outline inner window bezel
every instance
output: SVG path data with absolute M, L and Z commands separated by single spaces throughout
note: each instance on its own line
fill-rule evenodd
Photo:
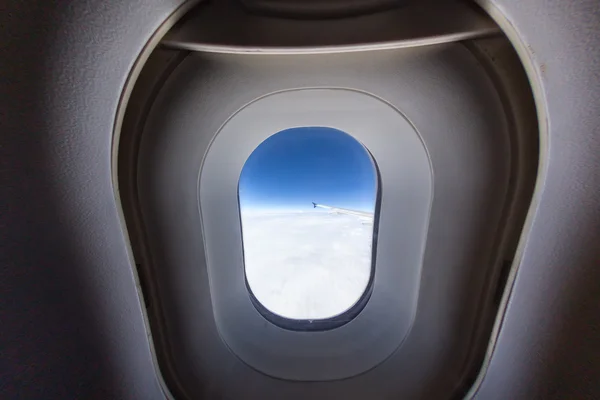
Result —
M 243 231 L 243 227 L 240 226 L 242 241 L 243 270 L 245 285 L 251 302 L 256 309 L 265 319 L 283 329 L 302 332 L 324 331 L 334 329 L 344 325 L 353 320 L 364 308 L 367 304 L 373 291 L 373 283 L 375 275 L 379 218 L 381 198 L 381 179 L 380 172 L 375 159 L 367 147 L 356 138 L 344 131 L 339 131 L 349 136 L 364 148 L 371 162 L 375 172 L 376 185 L 375 202 L 372 233 L 371 262 L 369 278 L 366 286 L 358 300 L 346 310 L 338 314 L 327 318 L 309 319 L 301 319 L 289 318 L 275 313 L 262 304 L 254 294 L 247 278 L 246 271 L 245 255 Z M 239 220 L 242 221 L 239 193 L 239 178 L 238 181 L 237 193 L 238 199 Z M 284 133 L 287 129 L 277 131 L 274 135 Z M 339 130 L 339 129 L 319 126 L 318 128 L 322 128 Z M 317 128 L 312 126 L 307 128 Z

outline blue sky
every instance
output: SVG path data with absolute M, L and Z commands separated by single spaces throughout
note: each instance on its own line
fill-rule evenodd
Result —
M 312 202 L 339 207 L 356 209 L 373 212 L 376 198 L 376 172 L 369 155 L 363 146 L 349 135 L 336 129 L 321 127 L 307 127 L 284 130 L 266 139 L 250 156 L 243 167 L 239 184 L 239 196 L 242 209 L 297 210 L 312 209 Z

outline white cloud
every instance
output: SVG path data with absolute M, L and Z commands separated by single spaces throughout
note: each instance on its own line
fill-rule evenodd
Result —
M 275 213 L 267 212 L 242 213 L 246 275 L 253 294 L 268 310 L 285 317 L 299 319 L 316 319 L 327 318 L 340 314 L 355 304 L 365 290 L 369 280 L 371 264 L 372 225 L 363 224 L 358 217 L 346 215 L 336 215 L 320 212 Z

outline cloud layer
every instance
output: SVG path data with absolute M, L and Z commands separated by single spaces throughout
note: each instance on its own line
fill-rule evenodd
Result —
M 269 310 L 284 317 L 298 319 L 319 319 L 332 317 L 345 311 L 355 304 L 367 287 L 371 266 L 372 226 L 364 224 L 355 216 L 330 214 L 322 212 L 258 212 L 248 213 L 242 212 L 242 220 L 246 274 L 249 285 L 256 298 Z

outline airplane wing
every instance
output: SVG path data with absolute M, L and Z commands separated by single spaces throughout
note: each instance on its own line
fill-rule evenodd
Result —
M 373 213 L 349 209 L 334 207 L 320 204 L 313 202 L 313 208 L 320 208 L 327 209 L 329 212 L 337 214 L 343 214 L 357 216 L 362 220 L 366 222 L 372 222 L 374 217 Z

